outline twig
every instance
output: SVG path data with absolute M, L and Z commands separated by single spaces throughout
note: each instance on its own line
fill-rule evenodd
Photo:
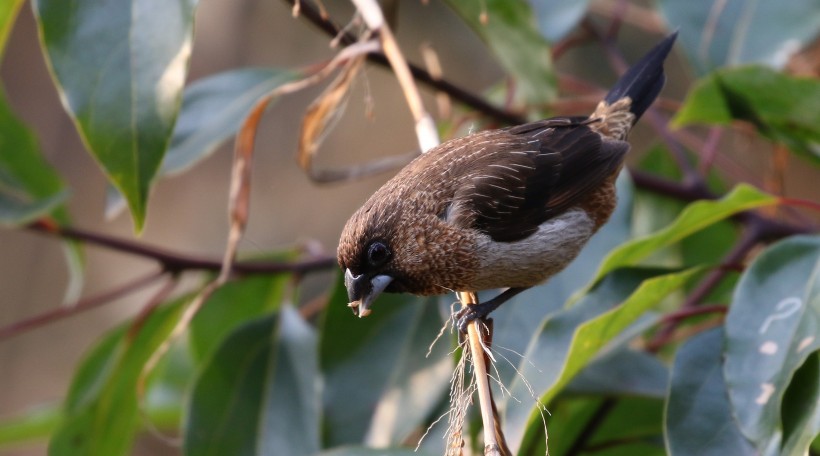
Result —
M 181 253 L 120 238 L 72 227 L 62 227 L 44 220 L 40 220 L 27 226 L 29 230 L 62 238 L 75 240 L 154 260 L 161 264 L 164 270 L 173 273 L 196 270 L 205 271 L 219 271 L 221 267 L 221 261 Z M 235 273 L 245 275 L 259 274 L 306 273 L 330 269 L 336 266 L 335 258 L 327 256 L 319 256 L 305 260 L 292 262 L 260 261 L 245 261 L 236 263 L 233 269 Z
M 425 85 L 448 94 L 452 98 L 502 123 L 514 125 L 527 122 L 525 117 L 501 109 L 490 104 L 481 98 L 444 79 L 434 77 L 424 69 L 414 64 L 408 64 L 409 70 L 413 78 Z M 354 43 L 357 39 L 349 33 L 343 33 L 340 27 L 330 19 L 322 16 L 311 0 L 300 0 L 300 15 L 332 37 L 339 37 L 339 42 L 346 45 Z M 390 63 L 384 54 L 369 54 L 368 60 L 381 66 L 389 67 Z M 289 4 L 293 6 L 295 0 L 285 0 Z
M 98 295 L 82 299 L 73 304 L 61 306 L 32 317 L 13 323 L 0 329 L 0 340 L 4 340 L 40 327 L 103 305 L 129 294 L 154 282 L 167 273 L 162 270 L 158 270 L 138 278 Z
M 495 434 L 496 427 L 494 417 L 491 393 L 481 334 L 482 324 L 477 318 L 468 325 L 468 340 L 476 384 L 478 391 L 480 412 L 482 417 L 485 455 L 501 455 L 501 448 Z M 459 292 L 458 297 L 463 306 L 476 305 L 477 301 L 476 294 L 469 292 Z

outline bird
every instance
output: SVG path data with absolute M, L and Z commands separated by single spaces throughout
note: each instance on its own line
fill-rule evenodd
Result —
M 446 141 L 415 158 L 371 196 L 349 219 L 342 230 L 336 258 L 344 273 L 344 281 L 353 313 L 361 317 L 371 314 L 373 301 L 382 293 L 408 293 L 424 296 L 453 292 L 506 289 L 490 300 L 465 307 L 454 317 L 461 331 L 474 319 L 483 319 L 513 296 L 542 283 L 568 266 L 595 232 L 609 219 L 617 203 L 615 182 L 629 150 L 628 133 L 661 92 L 666 80 L 663 65 L 677 37 L 676 31 L 665 38 L 623 74 L 589 116 L 556 117 L 510 127 L 479 132 Z

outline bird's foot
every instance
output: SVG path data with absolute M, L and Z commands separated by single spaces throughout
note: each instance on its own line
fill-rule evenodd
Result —
M 489 319 L 485 318 L 498 306 L 488 306 L 488 304 L 493 304 L 491 300 L 485 303 L 476 304 L 465 306 L 453 316 L 456 326 L 462 334 L 466 334 L 469 324 L 478 319 L 485 322 Z

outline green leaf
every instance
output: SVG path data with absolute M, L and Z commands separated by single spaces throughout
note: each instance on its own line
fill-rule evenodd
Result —
M 780 143 L 816 164 L 820 164 L 820 108 L 820 82 L 815 78 L 792 77 L 763 67 L 750 66 L 719 71 L 698 81 L 688 95 L 683 106 L 673 120 L 675 126 L 694 124 L 728 124 L 734 120 L 744 120 L 753 123 L 762 135 L 772 141 Z
M 27 127 L 12 111 L 6 101 L 5 95 L 0 89 L 0 224 L 16 226 L 25 224 L 55 210 L 67 195 L 60 178 L 42 157 L 35 136 Z
M 657 357 L 645 352 L 633 350 L 625 347 L 604 354 L 589 364 L 566 386 L 565 392 L 575 394 L 594 394 L 607 396 L 624 395 L 663 398 L 666 393 L 669 377 L 668 369 Z
M 594 278 L 590 283 L 594 283 L 610 272 L 618 268 L 637 265 L 641 261 L 657 250 L 677 242 L 690 235 L 706 228 L 739 212 L 767 205 L 776 203 L 778 199 L 745 184 L 740 184 L 730 193 L 719 200 L 713 201 L 697 201 L 687 206 L 673 223 L 660 231 L 644 237 L 627 242 L 611 252 L 601 263 Z
M 579 23 L 586 13 L 589 4 L 589 0 L 577 0 L 573 1 L 557 0 L 529 0 L 529 3 L 534 11 L 541 34 L 552 43 L 560 40 L 570 33 Z
M 791 448 L 790 454 L 803 454 L 820 428 L 820 395 L 818 391 L 819 375 L 800 380 L 814 384 L 799 386 L 804 392 L 799 407 L 784 400 L 787 389 L 798 378 L 795 374 L 820 347 L 820 267 L 820 236 L 795 236 L 774 244 L 757 257 L 744 273 L 738 285 L 726 321 L 726 356 L 724 372 L 731 402 L 742 431 L 763 454 L 779 454 L 783 448 Z
M 555 77 L 552 67 L 551 56 L 549 47 L 534 26 L 535 21 L 529 6 L 524 0 L 446 0 L 447 4 L 486 42 L 506 71 L 515 78 L 525 101 L 529 103 L 542 104 L 551 101 L 555 96 Z M 482 22 L 481 17 L 486 17 L 486 22 Z
M 18 445 L 40 440 L 44 440 L 55 431 L 61 422 L 62 414 L 62 409 L 56 405 L 45 405 L 25 412 L 17 416 L 11 417 L 4 417 L 0 422 L 0 450 Z
M 189 330 L 190 349 L 195 360 L 200 363 L 208 359 L 228 334 L 241 324 L 278 308 L 283 300 L 286 287 L 292 277 L 283 274 L 274 276 L 256 276 L 228 283 L 215 291 L 204 304 L 192 321 Z
M 182 306 L 182 300 L 173 304 L 156 309 L 142 324 L 135 334 L 126 333 L 127 327 L 120 328 L 110 333 L 82 364 L 75 377 L 66 400 L 64 421 L 51 439 L 49 450 L 50 456 L 72 455 L 99 456 L 114 456 L 128 454 L 139 423 L 137 384 L 144 365 L 156 349 L 168 336 L 175 325 Z
M 820 9 L 816 0 L 785 0 L 777 2 L 763 1 L 731 0 L 722 1 L 714 0 L 661 0 L 659 4 L 661 12 L 670 26 L 679 30 L 679 41 L 697 71 L 702 75 L 719 66 L 749 63 L 764 63 L 776 68 L 784 67 L 789 57 L 818 36 L 818 24 L 820 20 Z
M 161 163 L 170 138 L 178 110 L 192 43 L 194 13 L 196 0 L 114 0 L 102 3 L 92 0 L 39 0 L 34 3 L 43 44 L 63 101 L 88 149 L 104 169 L 110 180 L 127 199 L 138 232 L 142 229 L 150 186 Z
M 722 369 L 723 343 L 724 332 L 721 328 L 696 335 L 690 339 L 678 350 L 673 368 L 668 400 L 664 418 L 667 449 L 670 455 L 750 455 L 755 454 L 753 447 L 740 431 L 732 413 Z
M 532 402 L 523 399 L 531 397 L 531 389 L 539 395 L 541 403 L 546 404 L 609 342 L 616 337 L 645 312 L 658 303 L 668 294 L 684 285 L 699 270 L 695 269 L 658 276 L 659 270 L 618 270 L 605 278 L 576 305 L 548 319 L 533 339 L 518 370 L 528 383 L 518 378 L 509 386 L 513 396 L 518 397 L 522 402 L 507 401 L 505 429 L 508 441 L 512 447 L 519 448 L 525 439 L 523 432 L 527 429 L 537 429 L 541 419 L 539 413 L 533 410 Z
M 442 397 L 448 385 L 453 366 L 447 339 L 438 341 L 430 355 L 425 357 L 429 346 L 443 325 L 443 320 L 435 299 L 422 299 L 406 295 L 381 295 L 372 314 L 364 319 L 355 318 L 347 306 L 347 294 L 341 279 L 337 281 L 324 316 L 320 346 L 320 360 L 324 377 L 324 433 L 325 446 L 360 443 L 364 440 L 369 444 L 383 446 L 402 443 L 427 418 Z M 424 382 L 415 380 L 424 377 Z
M 309 455 L 319 451 L 319 415 L 320 409 L 316 336 L 312 328 L 290 306 L 284 306 L 278 314 L 258 319 L 240 327 L 228 336 L 205 366 L 194 384 L 185 422 L 184 437 L 184 454 L 189 456 L 210 455 L 261 455 L 278 454 Z
M 0 62 L 4 54 L 6 42 L 14 25 L 16 18 L 20 8 L 24 2 L 24 0 L 7 0 L 0 3 Z

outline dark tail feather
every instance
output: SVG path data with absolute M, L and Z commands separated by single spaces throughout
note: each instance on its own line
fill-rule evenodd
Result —
M 635 116 L 633 124 L 638 120 L 653 102 L 663 87 L 666 79 L 663 68 L 663 64 L 671 49 L 677 37 L 677 31 L 670 35 L 657 45 L 635 64 L 627 70 L 625 74 L 620 78 L 606 96 L 605 101 L 610 105 L 623 97 L 630 97 L 632 101 L 630 110 Z

